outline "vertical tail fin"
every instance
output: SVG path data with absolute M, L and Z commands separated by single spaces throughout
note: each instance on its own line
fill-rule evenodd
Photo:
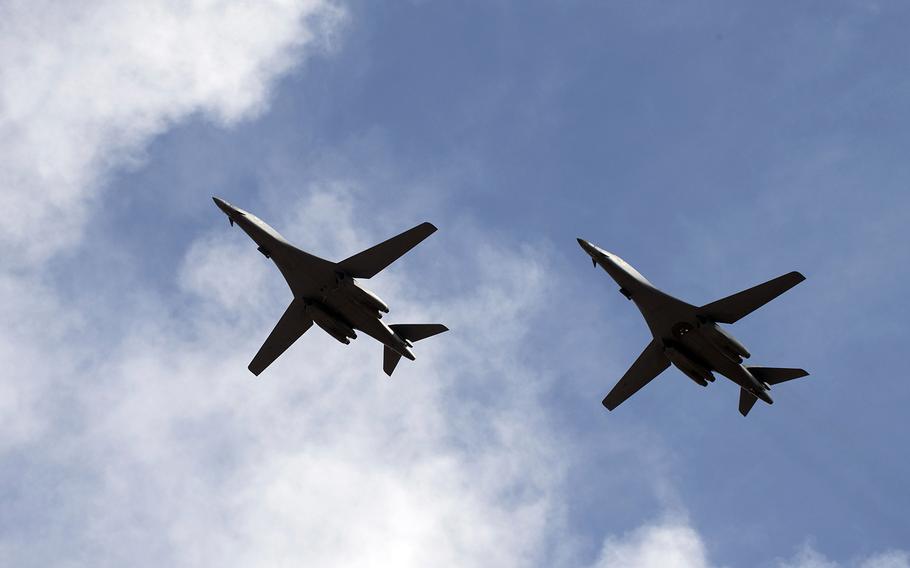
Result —
M 388 326 L 401 338 L 409 342 L 414 342 L 448 331 L 447 326 L 440 324 L 393 324 Z M 383 357 L 383 370 L 390 377 L 401 358 L 401 354 L 385 345 Z
M 389 347 L 384 345 L 383 358 L 383 371 L 389 376 L 391 376 L 401 358 L 401 355 Z
M 755 395 L 743 388 L 741 388 L 740 396 L 739 401 L 739 412 L 745 417 L 749 412 L 757 401 L 757 397 Z

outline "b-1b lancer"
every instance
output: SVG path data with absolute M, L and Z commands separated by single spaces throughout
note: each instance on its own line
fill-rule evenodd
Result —
M 214 196 L 213 201 L 228 217 L 231 225 L 238 224 L 257 245 L 260 252 L 275 263 L 287 282 L 294 296 L 290 304 L 248 367 L 251 372 L 257 376 L 285 351 L 315 323 L 339 342 L 346 344 L 357 337 L 355 330 L 359 330 L 384 344 L 383 369 L 390 377 L 402 356 L 412 360 L 416 359 L 410 349 L 415 342 L 449 330 L 442 324 L 386 324 L 381 321 L 382 314 L 389 311 L 388 306 L 374 294 L 363 287 L 355 279 L 370 279 L 436 231 L 436 227 L 426 222 L 346 259 L 337 263 L 325 260 L 296 248 L 271 227 L 256 216 Z
M 715 380 L 713 372 L 717 372 L 740 385 L 739 411 L 745 417 L 759 398 L 769 404 L 774 403 L 768 393 L 772 385 L 809 375 L 804 369 L 766 367 L 742 365 L 743 358 L 751 357 L 747 349 L 717 324 L 732 324 L 780 295 L 805 279 L 799 272 L 791 272 L 762 284 L 700 307 L 696 307 L 658 290 L 635 269 L 619 257 L 579 238 L 578 243 L 592 259 L 595 266 L 599 265 L 619 284 L 621 293 L 637 305 L 653 336 L 652 340 L 602 402 L 611 411 L 668 368 L 671 363 L 699 385 L 706 386 Z

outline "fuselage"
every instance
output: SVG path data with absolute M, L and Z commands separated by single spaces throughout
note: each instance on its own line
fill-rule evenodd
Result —
M 355 330 L 359 330 L 384 344 L 408 359 L 414 359 L 409 342 L 400 336 L 381 320 L 382 314 L 390 311 L 385 303 L 373 293 L 363 287 L 334 263 L 302 251 L 289 242 L 273 228 L 253 214 L 236 207 L 215 197 L 216 204 L 257 244 L 260 252 L 273 261 L 283 276 L 296 299 L 303 301 L 307 315 L 317 325 L 337 340 L 346 344 L 356 337 Z
M 696 307 L 665 293 L 655 287 L 633 267 L 619 257 L 579 238 L 579 245 L 620 285 L 620 292 L 634 303 L 644 318 L 654 338 L 659 340 L 669 361 L 678 369 L 698 384 L 705 386 L 714 380 L 713 372 L 721 374 L 768 403 L 772 402 L 767 392 L 769 386 L 758 381 L 741 362 L 751 354 L 731 334 L 716 323 L 700 317 Z

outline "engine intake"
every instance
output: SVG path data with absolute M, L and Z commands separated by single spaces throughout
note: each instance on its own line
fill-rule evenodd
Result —
M 665 347 L 664 352 L 667 357 L 678 369 L 695 382 L 702 386 L 707 386 L 708 382 L 712 382 L 716 379 L 708 368 L 690 358 L 674 347 Z
M 712 322 L 702 326 L 704 334 L 709 341 L 719 349 L 735 361 L 739 363 L 744 358 L 749 358 L 751 354 L 746 348 L 728 333 L 720 327 Z
M 356 339 L 356 334 L 352 327 L 331 312 L 324 306 L 315 302 L 311 302 L 306 305 L 306 312 L 318 326 L 341 343 L 348 344 L 350 343 L 349 339 Z
M 347 288 L 352 299 L 358 303 L 368 308 L 384 313 L 389 313 L 389 307 L 377 296 L 371 292 L 359 286 L 352 281 Z

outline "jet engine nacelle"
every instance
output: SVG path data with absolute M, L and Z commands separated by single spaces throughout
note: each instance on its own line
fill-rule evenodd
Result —
M 699 385 L 703 386 L 707 386 L 708 382 L 713 382 L 715 379 L 710 370 L 685 355 L 677 349 L 673 347 L 666 347 L 664 352 L 668 359 L 682 372 Z
M 348 288 L 352 299 L 358 303 L 374 310 L 384 313 L 389 313 L 389 307 L 379 298 L 371 292 L 359 286 L 355 283 L 352 283 Z
M 352 327 L 334 315 L 318 303 L 309 303 L 306 307 L 306 312 L 318 326 L 341 343 L 348 344 L 350 343 L 349 339 L 356 339 L 356 334 Z
M 751 355 L 746 348 L 722 328 L 712 322 L 710 322 L 702 326 L 703 333 L 709 341 L 719 349 L 737 362 L 741 362 L 741 358 L 749 358 Z

